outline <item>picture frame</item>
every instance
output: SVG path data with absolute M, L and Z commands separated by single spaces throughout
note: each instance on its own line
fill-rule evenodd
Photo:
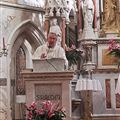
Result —
M 108 55 L 108 44 L 98 44 L 97 58 L 98 60 L 97 59 L 98 65 L 98 69 L 106 69 L 115 68 L 113 69 L 117 68 L 117 58 L 116 58 L 113 56 Z

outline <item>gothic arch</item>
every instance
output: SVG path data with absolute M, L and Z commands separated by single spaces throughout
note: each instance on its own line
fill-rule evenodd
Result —
M 11 34 L 8 40 L 10 42 L 7 44 L 10 44 L 9 48 L 10 52 L 9 50 L 9 55 L 11 55 L 11 52 L 12 48 L 16 41 L 16 38 L 22 34 L 24 34 L 24 35 L 27 39 L 33 48 L 33 51 L 40 45 L 44 43 L 45 39 L 45 37 L 42 31 L 38 29 L 38 28 L 31 20 L 27 20 L 19 24 Z M 30 34 L 31 33 L 33 34 Z
M 26 56 L 27 56 L 27 60 L 25 61 L 29 62 L 28 64 L 27 62 L 27 67 L 30 68 L 31 68 L 31 65 L 29 63 L 31 63 L 32 59 L 32 57 L 31 57 L 34 52 L 38 46 L 39 46 L 45 42 L 45 37 L 41 30 L 39 30 L 37 26 L 30 20 L 27 20 L 23 22 L 15 28 L 15 29 L 11 34 L 8 40 L 9 41 L 8 45 L 9 43 L 8 50 L 8 60 L 9 58 L 8 67 L 8 82 L 9 80 L 8 84 L 9 88 L 7 89 L 10 89 L 10 95 L 12 96 L 10 96 L 12 103 L 11 102 L 12 108 L 13 113 L 12 116 L 13 120 L 15 117 L 15 113 L 16 115 L 15 110 L 16 112 L 14 104 L 16 103 L 15 99 L 16 95 L 16 90 L 15 92 L 16 88 L 15 89 L 16 85 L 16 58 L 16 54 L 20 47 L 22 47 L 25 52 Z M 28 47 L 25 43 L 25 41 L 27 41 L 31 47 L 31 51 L 30 53 Z
M 15 70 L 13 70 L 14 66 L 14 62 L 13 60 L 17 51 L 20 47 L 22 45 L 23 45 L 25 38 L 28 41 L 32 48 L 32 53 L 34 53 L 34 52 L 38 46 L 44 43 L 45 41 L 45 37 L 43 33 L 38 28 L 31 20 L 27 20 L 23 22 L 15 28 L 15 29 L 11 34 L 8 40 L 9 41 L 8 45 L 9 43 L 8 50 L 8 57 L 10 61 L 10 65 L 8 65 L 9 69 L 9 73 L 10 72 L 8 76 L 10 75 L 10 78 L 13 79 L 15 78 L 13 78 Z M 28 53 L 30 52 L 25 52 Z M 12 67 L 12 71 L 11 69 Z

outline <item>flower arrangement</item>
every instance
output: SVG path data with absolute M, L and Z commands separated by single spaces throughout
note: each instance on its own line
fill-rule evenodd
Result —
M 67 47 L 66 52 L 66 56 L 69 62 L 69 66 L 73 65 L 77 65 L 78 61 L 78 60 L 82 59 L 82 55 L 83 51 L 82 49 L 78 49 L 74 46 L 76 45 L 72 45 L 71 47 Z
M 60 107 L 59 103 L 54 103 L 50 101 L 46 101 L 41 103 L 37 102 L 33 102 L 30 106 L 26 106 L 27 110 L 26 119 L 29 120 L 64 120 L 62 119 L 66 117 L 64 108 L 62 107 Z
M 120 43 L 118 43 L 114 40 L 112 40 L 114 39 L 110 40 L 109 45 L 108 52 L 109 50 L 108 54 L 113 56 L 116 57 L 120 58 Z
M 118 60 L 118 68 L 120 64 L 120 43 L 118 43 L 113 39 L 109 41 L 108 54 L 109 55 L 116 57 Z

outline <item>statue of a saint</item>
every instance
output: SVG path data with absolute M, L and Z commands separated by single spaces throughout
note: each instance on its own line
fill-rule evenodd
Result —
M 92 0 L 84 0 L 83 3 L 83 10 L 84 24 L 84 29 L 87 29 L 92 28 L 93 21 L 94 15 L 94 5 Z
M 117 21 L 117 1 L 115 0 L 104 0 L 104 4 L 103 13 L 104 11 L 103 18 L 103 28 L 105 32 L 118 32 Z
M 51 20 L 50 23 L 50 28 L 49 32 L 56 33 L 57 37 L 57 43 L 56 44 L 60 46 L 61 46 L 62 36 L 62 32 L 59 25 L 58 24 L 57 19 L 55 18 Z
M 94 7 L 93 0 L 83 0 L 81 4 L 82 4 L 82 8 L 84 21 L 83 33 L 82 34 L 82 39 L 86 39 L 95 38 L 95 34 L 93 29 L 93 25 L 94 13 Z

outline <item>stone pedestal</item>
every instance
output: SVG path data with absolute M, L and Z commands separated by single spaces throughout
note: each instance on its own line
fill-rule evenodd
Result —
M 91 39 L 95 39 L 95 34 L 93 30 L 94 29 L 85 30 L 87 29 L 83 30 L 82 39 L 89 39 L 87 40 Z
M 22 75 L 22 76 L 25 82 L 26 98 L 26 104 L 30 104 L 34 101 L 38 101 L 37 100 L 41 101 L 48 100 L 56 102 L 59 101 L 66 110 L 66 114 L 67 114 L 66 120 L 71 120 L 70 115 L 70 92 L 69 88 L 70 80 L 72 80 L 73 76 L 73 72 L 47 72 L 43 73 L 35 72 L 24 72 L 23 70 Z

